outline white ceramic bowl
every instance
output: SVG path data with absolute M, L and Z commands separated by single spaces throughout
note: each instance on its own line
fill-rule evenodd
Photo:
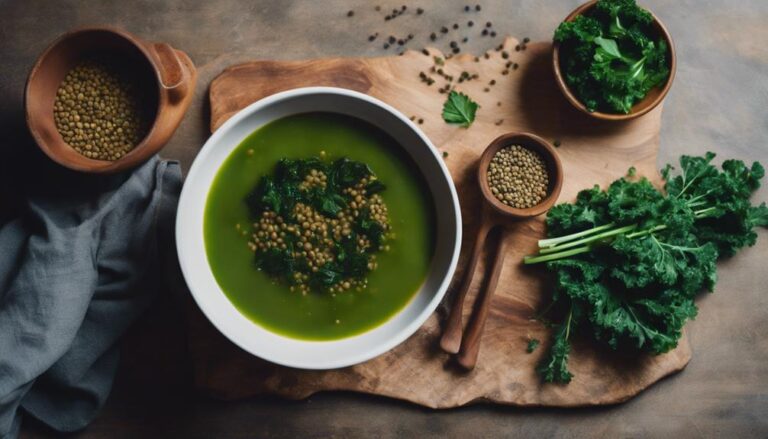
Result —
M 385 103 L 364 94 L 344 89 L 323 87 L 311 87 L 291 90 L 272 95 L 248 106 L 229 119 L 209 138 L 196 158 L 186 179 L 179 202 L 176 227 L 177 252 L 186 282 L 199 307 L 216 328 L 237 345 L 256 356 L 281 365 L 306 369 L 332 369 L 356 364 L 377 356 L 395 347 L 415 332 L 434 311 L 444 295 L 455 269 L 461 244 L 461 215 L 456 191 L 448 171 L 436 148 L 417 126 L 401 113 Z M 271 332 L 250 320 L 238 311 L 218 285 L 208 263 L 203 236 L 204 210 L 209 190 L 217 172 L 230 153 L 251 133 L 268 122 L 290 115 L 315 111 L 333 112 L 353 116 L 371 123 L 391 135 L 411 156 L 425 178 L 435 204 L 437 236 L 434 255 L 425 282 L 404 309 L 379 326 L 359 335 L 332 341 L 307 341 L 290 338 Z

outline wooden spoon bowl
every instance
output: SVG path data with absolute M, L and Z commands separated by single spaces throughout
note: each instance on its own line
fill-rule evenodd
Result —
M 481 157 L 477 171 L 478 182 L 484 199 L 495 211 L 503 216 L 513 219 L 524 219 L 534 217 L 544 213 L 552 207 L 558 198 L 562 186 L 563 178 L 562 164 L 553 146 L 538 136 L 527 133 L 508 133 L 497 138 L 486 148 Z M 549 180 L 547 194 L 544 199 L 534 206 L 526 208 L 515 208 L 504 203 L 494 196 L 488 183 L 488 172 L 490 163 L 497 152 L 503 148 L 512 145 L 519 145 L 534 152 L 538 153 L 545 163 Z
M 662 22 L 653 13 L 649 11 L 653 17 L 652 27 L 657 35 L 665 41 L 669 49 L 667 57 L 670 73 L 665 83 L 651 89 L 643 99 L 634 104 L 629 114 L 615 113 L 609 113 L 597 111 L 590 112 L 586 107 L 571 90 L 566 81 L 564 74 L 561 69 L 561 50 L 559 42 L 553 42 L 552 61 L 556 83 L 568 101 L 581 112 L 598 119 L 610 121 L 621 121 L 634 119 L 647 113 L 660 104 L 666 96 L 674 80 L 677 62 L 675 48 L 671 35 Z M 597 0 L 592 0 L 583 4 L 570 13 L 563 21 L 568 22 L 575 20 L 578 16 L 588 13 L 596 7 Z
M 499 278 L 508 244 L 506 227 L 511 221 L 528 219 L 543 214 L 553 206 L 559 195 L 563 182 L 562 164 L 553 146 L 538 136 L 527 133 L 509 133 L 496 138 L 482 154 L 477 171 L 477 177 L 484 200 L 481 217 L 481 222 L 462 284 L 456 295 L 440 341 L 441 348 L 448 353 L 457 354 L 457 362 L 466 369 L 473 369 L 478 357 L 481 337 L 490 306 L 491 300 Z M 537 205 L 522 209 L 511 207 L 497 199 L 492 193 L 488 183 L 488 169 L 491 160 L 500 149 L 512 145 L 518 145 L 538 153 L 545 162 L 549 178 L 549 185 L 546 197 Z M 502 235 L 499 239 L 495 258 L 485 292 L 480 292 L 479 304 L 476 315 L 467 327 L 466 334 L 462 334 L 462 323 L 463 305 L 474 275 L 475 269 L 489 232 L 498 226 L 502 228 Z

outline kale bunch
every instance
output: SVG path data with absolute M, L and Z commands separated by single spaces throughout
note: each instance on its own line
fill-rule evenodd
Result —
M 561 45 L 561 66 L 567 83 L 589 111 L 605 111 L 628 114 L 635 103 L 644 98 L 651 89 L 668 79 L 670 71 L 667 61 L 668 48 L 666 42 L 660 38 L 654 40 L 654 31 L 651 26 L 653 18 L 649 12 L 639 7 L 634 0 L 600 0 L 593 11 L 586 15 L 580 15 L 573 21 L 560 23 L 553 38 Z
M 555 286 L 552 309 L 564 316 L 555 326 L 554 337 L 548 353 L 538 369 L 545 382 L 568 383 L 572 376 L 567 367 L 570 334 L 578 328 L 614 349 L 661 354 L 676 347 L 686 321 L 695 317 L 698 310 L 693 299 L 703 290 L 712 291 L 717 279 L 716 261 L 756 242 L 755 226 L 768 227 L 768 207 L 764 204 L 752 206 L 749 199 L 764 175 L 764 168 L 757 162 L 748 167 L 740 160 L 725 160 L 720 171 L 710 163 L 716 154 L 708 153 L 702 157 L 683 156 L 680 160 L 681 173 L 673 176 L 674 168 L 668 165 L 661 171 L 666 183 L 662 194 L 646 178 L 634 179 L 634 172 L 614 182 L 605 190 L 596 187 L 579 193 L 575 202 L 557 205 L 550 210 L 547 217 L 548 238 L 539 242 L 539 254 L 525 257 L 526 264 L 546 262 L 547 269 L 555 274 Z

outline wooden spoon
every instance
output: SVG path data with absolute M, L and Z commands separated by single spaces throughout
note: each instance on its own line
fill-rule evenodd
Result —
M 508 133 L 497 138 L 487 147 L 480 158 L 477 175 L 484 201 L 482 209 L 481 222 L 462 284 L 457 293 L 440 342 L 441 348 L 452 355 L 458 353 L 457 359 L 460 365 L 468 369 L 474 368 L 478 357 L 481 337 L 490 307 L 492 297 L 499 279 L 508 243 L 509 225 L 511 221 L 531 218 L 543 214 L 553 206 L 559 195 L 563 180 L 562 166 L 554 147 L 540 137 L 527 133 Z M 540 203 L 530 208 L 520 209 L 511 207 L 498 200 L 492 193 L 488 183 L 487 172 L 491 159 L 502 148 L 511 145 L 519 145 L 539 153 L 546 165 L 549 177 L 548 194 Z M 463 305 L 474 275 L 479 256 L 490 231 L 498 226 L 503 227 L 499 238 L 498 246 L 490 277 L 485 290 L 480 292 L 480 301 L 476 316 L 468 325 L 466 337 L 462 337 L 462 325 Z

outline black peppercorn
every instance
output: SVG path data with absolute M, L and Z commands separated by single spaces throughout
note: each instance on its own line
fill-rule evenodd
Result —
M 347 17 L 352 17 L 354 15 L 354 11 L 352 10 L 351 10 L 347 12 Z

